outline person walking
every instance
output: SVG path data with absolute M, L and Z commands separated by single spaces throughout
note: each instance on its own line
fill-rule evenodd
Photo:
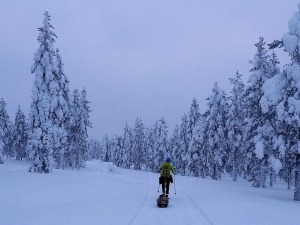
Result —
M 169 158 L 167 158 L 165 162 L 164 161 L 160 167 L 159 172 L 160 172 L 159 183 L 160 184 L 162 185 L 162 192 L 163 194 L 168 196 L 169 192 L 169 189 L 170 183 L 173 183 L 173 178 L 171 174 L 175 175 L 175 169 L 171 163 L 171 159 Z

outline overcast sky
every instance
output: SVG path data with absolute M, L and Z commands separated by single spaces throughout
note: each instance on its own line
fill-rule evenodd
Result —
M 288 20 L 297 9 L 298 0 L 217 0 L 213 1 L 201 0 L 107 0 L 103 1 L 79 0 L 53 0 L 49 1 L 37 0 L 0 0 L 0 96 L 5 99 L 11 120 L 13 121 L 18 104 L 28 116 L 31 102 L 31 93 L 34 77 L 30 72 L 30 67 L 33 63 L 33 56 L 39 45 L 37 41 L 38 32 L 37 28 L 42 26 L 45 10 L 49 11 L 57 38 L 55 46 L 59 49 L 65 66 L 65 72 L 70 81 L 70 90 L 86 88 L 92 111 L 91 118 L 94 128 L 90 129 L 90 136 L 101 139 L 104 134 L 122 134 L 126 119 L 133 128 L 136 117 L 141 118 L 146 127 L 153 125 L 155 121 L 164 116 L 170 129 L 168 134 L 172 134 L 175 124 L 179 124 L 183 114 L 187 112 L 193 98 L 197 98 L 202 113 L 206 108 L 206 98 L 210 96 L 213 85 L 217 80 L 220 87 L 228 93 L 231 88 L 228 78 L 233 77 L 238 69 L 247 82 L 250 66 L 248 60 L 252 59 L 256 51 L 254 44 L 258 41 L 259 36 L 263 36 L 268 44 L 288 31 Z M 277 55 L 284 61 L 287 56 L 280 50 Z

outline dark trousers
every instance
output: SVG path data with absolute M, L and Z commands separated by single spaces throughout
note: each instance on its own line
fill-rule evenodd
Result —
M 162 186 L 162 193 L 165 194 L 169 194 L 169 190 L 170 182 L 173 183 L 173 181 L 172 176 L 168 177 L 166 176 L 160 176 L 159 180 L 159 184 L 163 185 Z

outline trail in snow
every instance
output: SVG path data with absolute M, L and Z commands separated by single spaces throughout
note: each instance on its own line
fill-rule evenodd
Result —
M 139 225 L 141 224 L 146 225 L 161 224 L 184 225 L 214 225 L 211 221 L 205 214 L 201 208 L 192 200 L 192 198 L 185 193 L 180 191 L 175 195 L 170 195 L 170 200 L 168 208 L 158 208 L 156 204 L 156 200 L 159 194 L 156 191 L 156 193 L 149 188 L 146 195 L 144 199 L 141 203 L 140 207 L 128 225 Z M 152 182 L 148 187 L 154 187 L 156 183 Z M 181 187 L 178 188 L 181 190 Z
M 214 225 L 211 220 L 198 205 L 192 198 L 185 193 L 183 193 L 183 194 L 188 201 L 188 206 L 186 208 L 191 210 L 189 212 L 191 213 L 198 218 L 198 221 L 202 221 L 201 225 L 202 224 L 205 224 Z M 201 220 L 205 219 L 205 222 Z

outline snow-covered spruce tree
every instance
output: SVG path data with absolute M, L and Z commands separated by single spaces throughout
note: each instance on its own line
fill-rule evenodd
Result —
M 189 148 L 188 174 L 190 174 L 188 175 L 199 177 L 199 176 L 204 177 L 205 177 L 204 169 L 205 165 L 205 159 L 203 151 L 204 149 L 204 144 L 203 137 L 204 133 L 205 119 L 204 117 L 200 117 L 197 122 L 193 130 L 193 133 Z
M 115 136 L 113 141 L 114 143 L 112 147 L 114 148 L 113 151 L 114 154 L 113 159 L 114 164 L 119 167 L 121 166 L 123 162 L 122 161 L 122 154 L 123 140 L 121 136 Z
M 208 110 L 202 114 L 202 119 L 201 119 L 203 123 L 202 125 L 198 126 L 198 129 L 199 139 L 197 142 L 201 144 L 201 152 L 200 157 L 201 161 L 200 170 L 200 176 L 204 178 L 205 178 L 211 174 L 211 164 L 210 166 L 211 160 L 213 153 L 210 149 L 209 140 L 209 134 L 210 136 L 209 129 L 209 124 L 210 126 L 209 119 L 209 110 Z
M 190 170 L 189 172 L 190 166 L 187 164 L 193 164 L 192 161 L 193 161 L 192 156 L 190 152 L 190 144 L 193 137 L 193 132 L 197 123 L 201 116 L 199 109 L 199 106 L 195 98 L 194 98 L 191 105 L 187 116 L 186 114 L 183 115 L 179 131 L 179 143 L 180 143 L 178 151 L 180 152 L 180 154 L 176 154 L 176 161 L 179 162 L 178 168 L 178 172 L 183 175 L 190 175 Z
M 281 134 L 278 134 L 276 114 L 276 108 L 273 104 L 273 106 L 267 106 L 265 97 L 263 96 L 260 101 L 260 105 L 262 108 L 262 110 L 266 119 L 266 128 L 270 128 L 269 129 L 265 129 L 265 132 L 268 137 L 269 141 L 269 152 L 272 152 L 268 160 L 269 169 L 269 173 L 270 187 L 272 187 L 277 175 L 278 175 L 281 168 L 282 168 L 282 164 L 279 159 L 282 154 L 281 153 L 280 149 L 276 147 L 277 139 L 277 137 Z M 265 87 L 266 83 L 270 80 L 276 75 L 280 73 L 280 70 L 278 66 L 279 62 L 277 56 L 274 51 L 273 52 L 270 57 L 268 66 L 269 66 L 270 75 L 270 79 L 269 79 L 264 83 L 263 88 L 263 92 L 266 93 Z
M 260 37 L 259 42 L 255 44 L 257 51 L 254 57 L 250 62 L 253 67 L 250 71 L 252 73 L 249 79 L 248 84 L 245 89 L 246 124 L 245 123 L 246 130 L 244 138 L 245 148 L 245 154 L 247 154 L 247 158 L 245 162 L 247 170 L 245 172 L 248 179 L 254 187 L 265 187 L 265 183 L 267 176 L 271 170 L 271 165 L 270 161 L 274 154 L 273 149 L 273 142 L 272 142 L 275 132 L 273 125 L 274 115 L 268 113 L 264 113 L 260 105 L 260 101 L 263 95 L 263 91 L 262 88 L 264 83 L 274 75 L 274 68 L 271 62 L 265 46 L 264 38 Z
M 173 162 L 172 163 L 176 170 L 177 173 L 179 166 L 180 168 L 181 163 L 180 156 L 180 150 L 179 152 L 180 147 L 179 132 L 179 128 L 177 124 L 176 125 L 173 132 L 172 136 L 169 141 L 168 148 L 168 153 L 169 153 L 171 157 Z
M 167 157 L 166 152 L 167 154 L 167 144 L 168 132 L 168 128 L 165 119 L 162 117 L 158 122 L 157 120 L 154 126 L 155 141 L 154 146 L 154 157 L 155 169 L 157 172 L 160 165 L 165 159 Z
M 110 139 L 107 134 L 105 135 L 104 136 L 102 142 L 103 157 L 102 161 L 105 162 L 114 162 L 114 153 L 115 155 L 114 150 L 115 150 L 114 146 L 115 144 L 113 139 L 114 138 Z
M 68 129 L 68 142 L 69 146 L 68 150 L 65 154 L 65 160 L 68 166 L 71 166 L 73 169 L 76 168 L 76 165 L 79 159 L 78 160 L 79 155 L 78 151 L 80 151 L 79 148 L 79 140 L 81 129 L 81 110 L 82 112 L 80 101 L 80 97 L 79 90 L 75 89 L 72 94 L 71 98 L 70 109 L 70 123 Z
M 87 100 L 87 92 L 84 87 L 84 89 L 81 92 L 81 96 L 80 100 L 82 108 L 82 121 L 84 125 L 83 124 L 84 135 L 87 139 L 88 135 L 88 128 L 92 128 L 92 124 L 90 120 L 90 114 L 92 110 L 91 109 L 89 105 L 91 102 Z
M 85 162 L 87 159 L 88 155 L 88 136 L 89 138 L 88 132 L 88 128 L 92 128 L 92 124 L 90 120 L 90 116 L 91 110 L 90 105 L 89 105 L 91 102 L 87 100 L 87 92 L 84 87 L 84 89 L 81 92 L 80 98 L 81 112 L 81 126 L 80 145 L 82 150 L 81 155 L 81 165 L 84 166 L 85 166 Z
M 28 133 L 28 125 L 26 122 L 26 118 L 23 112 L 20 107 L 19 105 L 18 107 L 15 118 L 14 133 L 13 135 L 14 139 L 14 147 L 16 156 L 16 160 L 21 160 L 26 159 L 28 158 L 26 149 L 27 151 Z
M 100 159 L 101 157 L 101 146 L 100 142 L 96 139 L 91 138 L 91 139 L 88 140 L 88 145 L 89 159 Z
M 178 166 L 177 164 L 177 169 L 178 173 L 182 175 L 186 175 L 186 172 L 188 161 L 189 152 L 188 154 L 190 141 L 189 136 L 190 138 L 188 131 L 189 123 L 188 118 L 186 114 L 185 113 L 182 117 L 182 118 L 179 130 L 179 147 L 176 153 L 175 159 L 179 164 Z
M 9 131 L 11 124 L 6 108 L 6 103 L 4 99 L 2 97 L 0 100 L 0 163 L 4 163 L 4 155 L 7 150 L 7 144 L 9 139 L 10 131 Z
M 124 128 L 123 139 L 123 145 L 121 150 L 122 152 L 122 167 L 125 168 L 129 169 L 131 165 L 130 159 L 130 155 L 132 150 L 133 142 L 133 134 L 132 130 L 128 125 L 127 120 Z
M 115 158 L 117 154 L 115 151 L 117 150 L 117 146 L 116 146 L 117 144 L 116 139 L 117 141 L 117 136 L 115 135 L 109 139 L 110 147 L 110 161 L 108 162 L 112 162 L 114 165 L 116 161 L 116 158 Z
M 4 142 L 3 148 L 3 152 L 5 156 L 11 159 L 11 158 L 15 158 L 15 154 L 16 156 L 14 145 L 15 143 L 13 133 L 14 135 L 14 124 L 13 124 L 10 122 L 8 126 L 8 128 L 6 132 L 3 140 Z
M 112 159 L 110 157 L 111 153 L 111 150 L 108 136 L 106 133 L 102 138 L 101 142 L 102 150 L 102 154 L 101 161 L 104 162 L 108 162 Z
M 201 116 L 199 106 L 195 98 L 194 98 L 190 107 L 189 113 L 188 114 L 189 120 L 188 131 L 189 139 L 191 140 L 193 135 L 193 131 L 197 123 Z
M 244 155 L 242 151 L 242 142 L 244 126 L 245 113 L 244 109 L 242 96 L 244 89 L 244 85 L 241 78 L 243 76 L 237 72 L 235 77 L 230 79 L 230 81 L 233 86 L 230 99 L 231 101 L 229 108 L 228 119 L 226 124 L 228 131 L 228 145 L 230 153 L 228 160 L 226 163 L 230 169 L 229 169 L 232 175 L 233 181 L 237 181 L 237 177 L 241 175 L 244 159 Z
M 280 45 L 284 47 L 285 51 L 287 51 L 291 57 L 291 63 L 286 66 L 284 71 L 274 77 L 266 86 L 265 90 L 271 90 L 268 88 L 272 87 L 274 91 L 270 91 L 265 93 L 268 105 L 276 106 L 276 118 L 278 122 L 277 124 L 276 133 L 279 134 L 275 147 L 281 150 L 282 154 L 284 150 L 284 155 L 281 157 L 284 163 L 284 166 L 289 168 L 290 172 L 295 171 L 295 179 L 294 200 L 300 201 L 300 125 L 300 47 L 299 49 L 300 41 L 300 32 L 299 28 L 300 24 L 300 2 L 298 5 L 298 11 L 294 13 L 288 23 L 288 33 L 284 34 L 281 41 L 274 41 L 275 45 L 270 45 L 273 47 Z
M 145 137 L 144 128 L 145 130 L 143 123 L 141 119 L 137 118 L 135 122 L 135 126 L 133 130 L 133 137 L 132 156 L 132 161 L 134 165 L 134 169 L 136 170 L 140 170 L 142 166 L 145 162 Z
M 190 141 L 189 146 L 188 155 L 186 156 L 188 161 L 187 170 L 187 175 L 198 176 L 199 176 L 199 170 L 198 165 L 200 158 L 200 153 L 198 148 L 199 143 L 196 143 L 199 136 L 199 128 L 202 124 L 197 122 L 200 120 L 201 116 L 198 103 L 197 102 L 195 98 L 194 98 L 190 107 L 190 110 L 188 115 L 189 117 L 188 135 L 189 143 Z M 196 136 L 198 137 L 193 137 Z
M 66 115 L 67 105 L 64 98 L 64 92 L 67 81 L 62 78 L 62 74 L 56 62 L 57 56 L 54 48 L 54 44 L 56 36 L 53 31 L 53 27 L 50 23 L 50 16 L 48 12 L 45 12 L 45 17 L 43 22 L 43 26 L 39 28 L 39 32 L 38 41 L 40 45 L 34 56 L 34 63 L 31 68 L 31 72 L 35 74 L 35 79 L 32 91 L 32 101 L 30 114 L 29 133 L 29 141 L 28 145 L 33 161 L 33 163 L 29 170 L 32 172 L 43 172 L 47 173 L 51 171 L 51 162 L 53 158 L 53 154 L 58 149 L 64 148 L 64 144 L 66 141 L 66 132 L 64 126 Z
M 88 138 L 87 129 L 90 125 L 89 116 L 89 112 L 90 110 L 88 104 L 89 103 L 86 99 L 86 93 L 85 91 L 80 95 L 78 90 L 75 89 L 73 93 L 72 98 L 70 112 L 70 122 L 69 129 L 68 133 L 69 133 L 68 141 L 69 143 L 68 158 L 67 160 L 69 165 L 71 165 L 73 169 L 75 168 L 79 169 L 85 166 L 85 162 L 88 157 Z
M 54 79 L 55 85 L 57 87 L 52 87 L 50 90 L 53 99 L 52 103 L 53 111 L 51 117 L 53 121 L 54 126 L 57 130 L 55 139 L 57 140 L 53 150 L 53 157 L 57 165 L 57 167 L 62 169 L 66 166 L 65 153 L 68 148 L 67 139 L 70 120 L 70 111 L 69 113 L 70 104 L 69 81 L 67 77 L 64 73 L 63 62 L 58 49 L 56 49 L 56 71 Z
M 211 172 L 210 174 L 212 178 L 216 180 L 221 179 L 221 176 L 223 163 L 222 161 L 224 153 L 227 149 L 227 138 L 226 140 L 227 134 L 226 123 L 227 119 L 228 109 L 224 92 L 215 84 L 213 90 L 213 94 L 209 97 L 208 108 L 209 114 L 207 118 L 208 126 L 208 144 L 211 152 L 211 156 L 208 160 L 210 165 Z
M 150 128 L 146 128 L 145 135 L 145 154 L 146 152 L 145 163 L 147 168 L 146 169 L 153 172 L 157 172 L 155 170 L 154 155 L 155 157 L 154 153 L 155 147 L 154 149 L 155 143 L 155 136 L 153 127 L 148 127 Z

